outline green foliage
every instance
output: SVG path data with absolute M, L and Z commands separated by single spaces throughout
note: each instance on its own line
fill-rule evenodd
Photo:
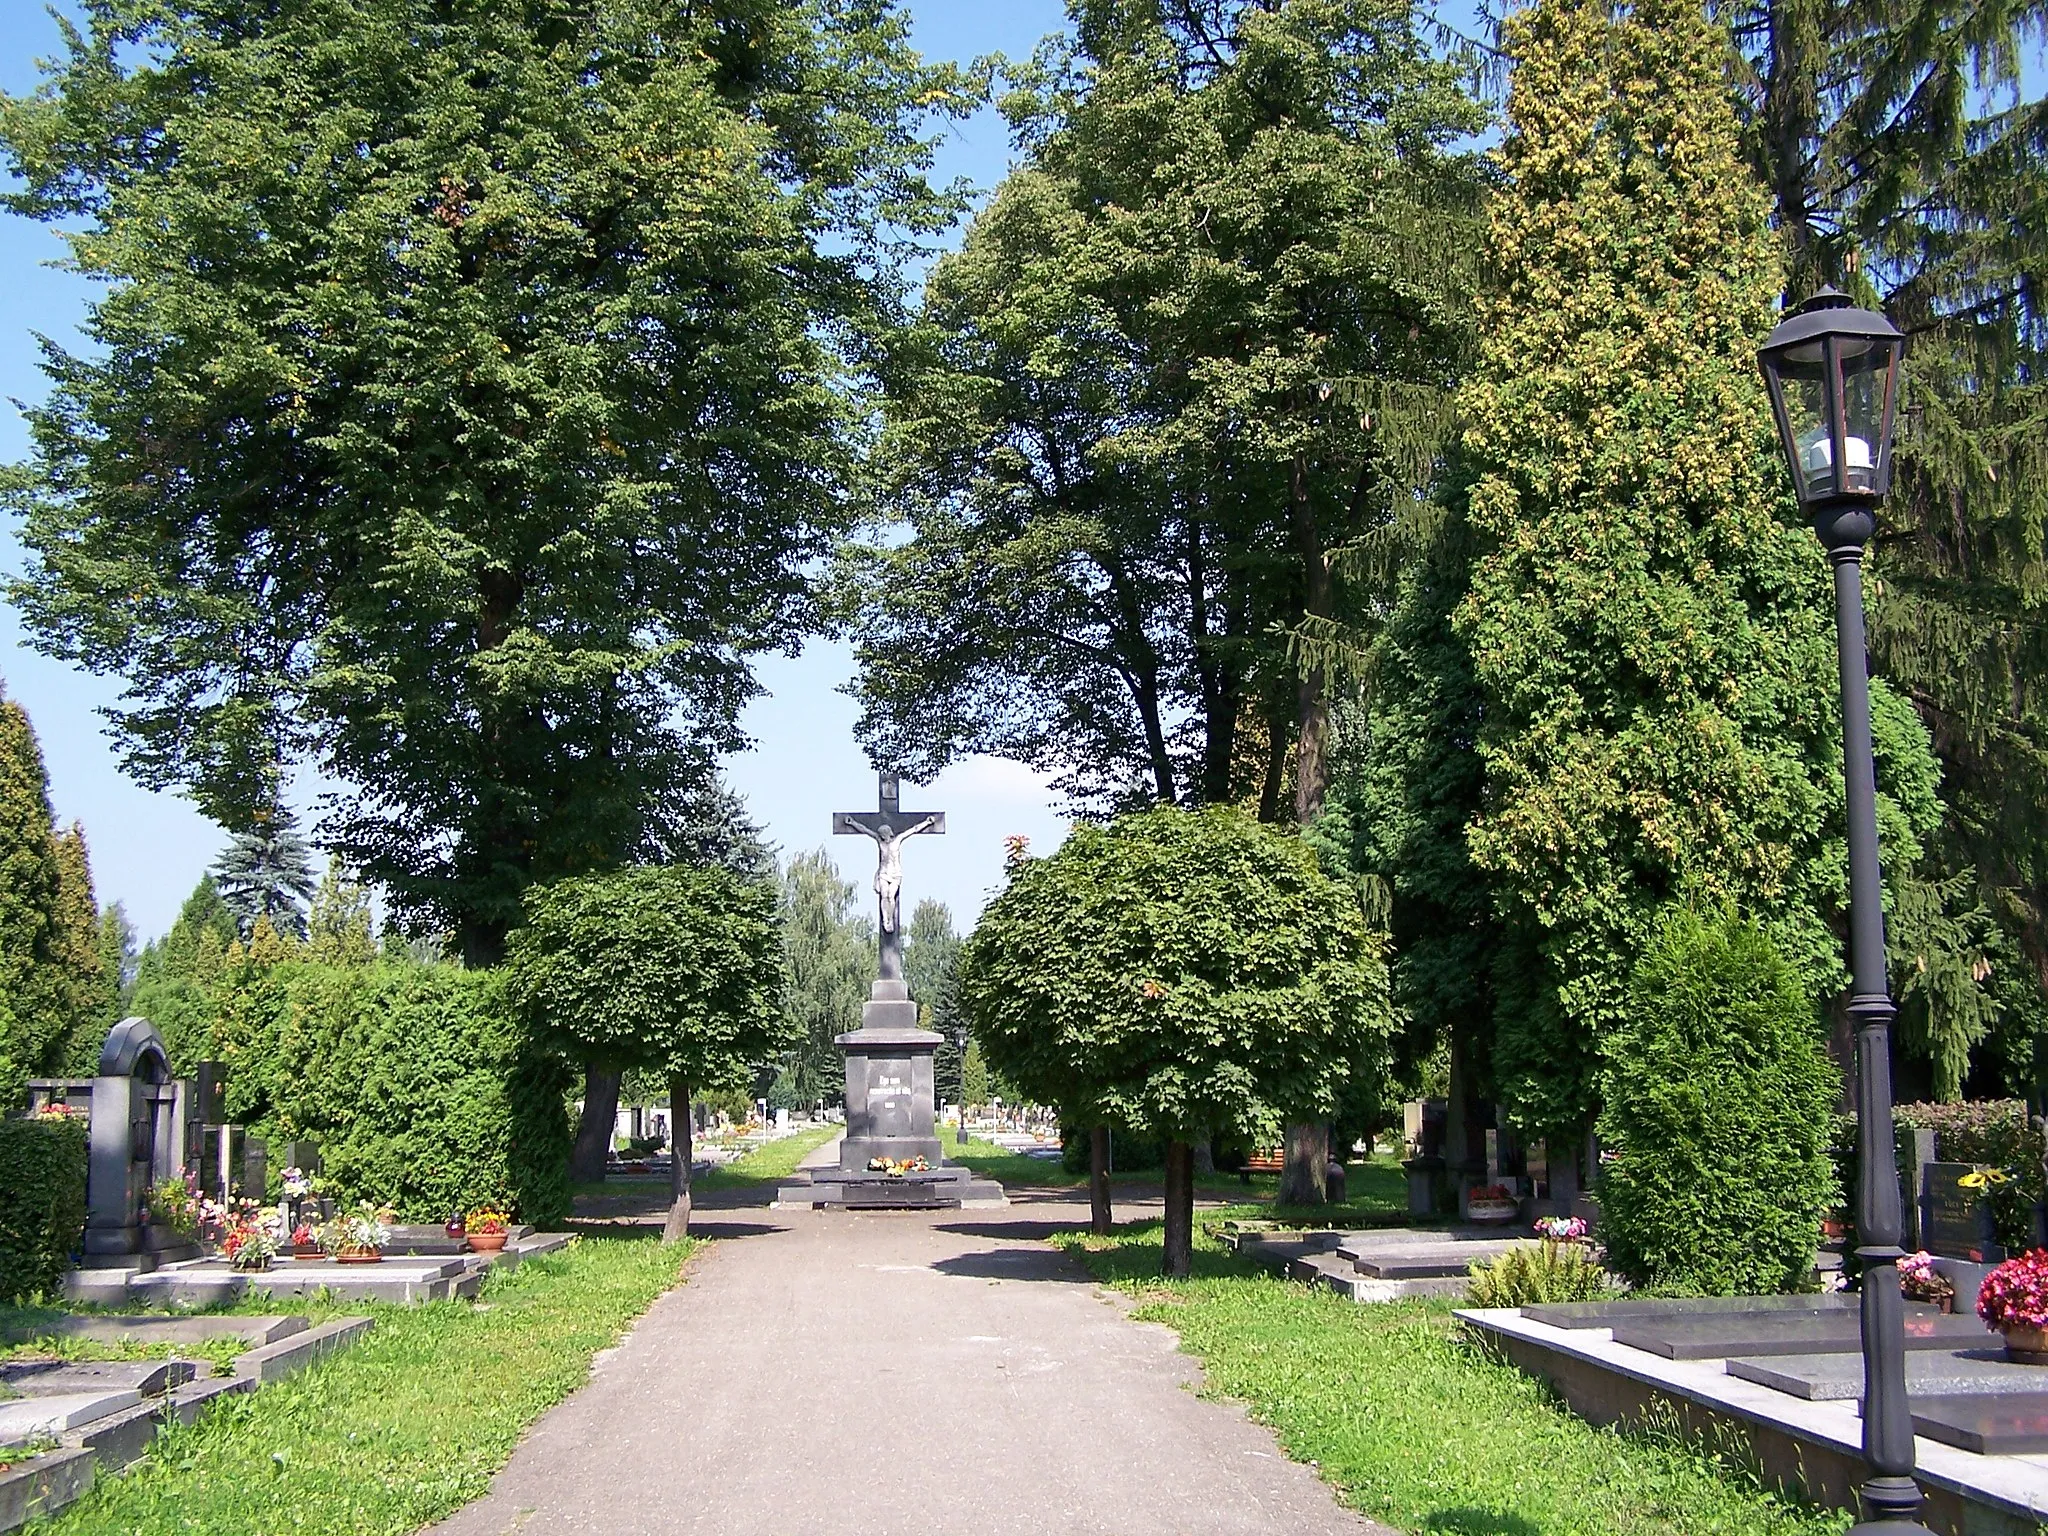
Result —
M 182 907 L 169 932 L 145 946 L 137 959 L 129 1010 L 151 1020 L 163 1036 L 173 1071 L 189 1075 L 208 1054 L 213 1018 L 213 992 L 224 970 L 227 946 L 236 941 L 236 924 L 211 877 L 203 877 Z
M 102 927 L 94 892 L 88 851 L 82 826 L 77 821 L 56 836 L 54 850 L 59 876 L 50 935 L 48 983 L 63 1033 L 46 1054 L 44 1068 L 56 1072 L 89 1052 L 95 1068 L 118 989 L 118 970 L 110 970 L 102 951 Z
M 978 1108 L 989 1104 L 992 1091 L 990 1075 L 979 1042 L 971 1037 L 962 1062 L 962 1103 Z
M 477 1306 L 461 1303 L 379 1309 L 375 1329 L 319 1366 L 251 1395 L 219 1399 L 195 1424 L 171 1426 L 123 1476 L 100 1479 L 84 1499 L 46 1522 L 52 1536 L 96 1536 L 115 1529 L 136 1536 L 292 1530 L 303 1536 L 393 1536 L 427 1527 L 483 1495 L 536 1418 L 588 1381 L 592 1356 L 612 1346 L 653 1300 L 675 1285 L 689 1249 L 638 1239 L 578 1239 L 564 1252 L 491 1271 Z M 317 1300 L 293 1304 L 321 1316 Z
M 852 444 L 865 414 L 856 385 L 894 308 L 904 234 L 942 228 L 958 202 L 926 185 L 925 117 L 968 110 L 959 71 L 921 65 L 889 0 L 813 0 L 800 6 L 648 0 L 562 6 L 112 1 L 89 9 L 37 93 L 0 103 L 13 211 L 62 224 L 77 270 L 102 287 L 79 352 L 45 349 L 52 396 L 33 414 L 34 462 L 18 496 L 31 566 L 14 591 L 39 646 L 129 684 L 113 720 L 129 771 L 151 786 L 180 786 L 229 826 L 271 798 L 276 762 L 309 758 L 349 787 L 322 829 L 328 843 L 411 918 L 454 928 L 466 959 L 495 959 L 526 884 L 618 863 L 652 841 L 662 804 L 699 777 L 707 752 L 734 744 L 753 652 L 790 641 L 813 621 L 805 568 L 840 528 Z
M 1382 1072 L 1389 1026 L 1384 963 L 1350 893 L 1324 876 L 1304 844 L 1231 808 L 1212 807 L 1196 813 L 1167 808 L 1123 817 L 1108 827 L 1077 827 L 1055 855 L 1013 863 L 1009 883 L 984 911 L 961 961 L 961 1003 L 988 1058 L 1029 1099 L 1059 1106 L 1080 1122 L 1125 1125 L 1165 1140 L 1199 1141 L 1214 1132 L 1245 1142 L 1270 1143 L 1284 1119 L 1327 1117 L 1346 1082 Z
M 296 938 L 306 937 L 306 904 L 313 898 L 316 885 L 310 850 L 289 807 L 276 800 L 257 809 L 249 826 L 235 832 L 210 872 L 243 937 L 249 935 L 258 917 L 265 917 L 280 934 Z
M 1312 801 L 1320 794 L 1321 717 L 1333 671 L 1358 660 L 1337 622 L 1369 623 L 1414 481 L 1424 477 L 1448 427 L 1447 390 L 1469 341 L 1478 156 L 1452 146 L 1483 125 L 1453 66 L 1432 56 L 1416 9 L 1397 0 L 1220 1 L 1194 13 L 1139 0 L 1087 0 L 1073 9 L 1075 28 L 1012 73 L 1003 101 L 1021 155 L 958 251 L 934 265 L 920 325 L 895 357 L 880 465 L 888 507 L 911 521 L 913 537 L 864 551 L 855 564 L 864 742 L 917 778 L 970 751 L 1029 761 L 1077 796 L 1114 808 L 1255 798 L 1277 815 L 1292 744 Z
M 1717 1295 L 1789 1292 L 1808 1286 L 1821 1215 L 1836 1201 L 1828 1144 L 1838 1080 L 1822 1049 L 1811 1004 L 1794 969 L 1759 925 L 1731 915 L 1706 918 L 1683 906 L 1667 913 L 1634 972 L 1627 1016 L 1605 1039 L 1599 1133 L 1614 1155 L 1600 1174 L 1601 1232 L 1609 1266 L 1636 1286 Z
M 772 1053 L 782 1039 L 777 991 L 782 973 L 774 888 L 719 867 L 645 866 L 533 887 L 527 895 L 527 923 L 514 934 L 507 966 L 509 995 L 535 1033 L 576 1059 L 613 1071 L 636 1068 L 692 1085 L 716 1086 L 740 1081 Z
M 511 1201 L 524 1221 L 555 1227 L 568 1215 L 569 1072 L 510 1008 L 499 974 L 403 964 L 333 965 L 295 959 L 267 967 L 247 959 L 223 974 L 216 988 L 207 1047 L 229 1065 L 228 1114 L 276 1144 L 305 1137 L 320 1143 L 325 1174 L 344 1203 L 365 1198 L 394 1206 L 405 1220 L 438 1221 L 489 1203 Z
M 782 995 L 786 1036 L 793 1054 L 792 1069 L 805 1102 L 837 1103 L 844 1093 L 843 1058 L 833 1043 L 835 1036 L 858 1028 L 876 964 L 873 923 L 857 914 L 857 887 L 843 879 L 822 849 L 793 858 L 782 879 L 781 915 L 785 973 Z
M 313 892 L 303 926 L 309 958 L 333 964 L 368 964 L 378 956 L 371 893 L 362 885 L 349 880 L 338 855 L 332 857 Z
M 912 999 L 920 1005 L 920 1025 L 945 1037 L 934 1053 L 935 1097 L 942 1102 L 961 1103 L 962 1059 L 957 1037 L 960 1026 L 957 969 L 962 941 L 954 930 L 952 914 L 946 904 L 928 898 L 917 903 L 906 927 L 903 960 L 904 973 Z
M 62 1042 L 66 1021 L 55 992 L 52 965 L 61 876 L 53 832 L 46 776 L 37 739 L 25 710 L 13 700 L 0 700 L 0 1112 L 20 1103 L 26 1079 L 41 1071 Z
M 83 1118 L 0 1119 L 0 1303 L 39 1293 L 53 1293 L 81 1240 L 86 1217 L 87 1131 Z
M 1346 1505 L 1395 1530 L 1449 1536 L 1840 1536 L 1843 1516 L 1790 1502 L 1742 1465 L 1722 1462 L 1654 1426 L 1595 1428 L 1562 1404 L 1550 1384 L 1473 1346 L 1443 1300 L 1361 1306 L 1329 1293 L 1257 1273 L 1249 1262 L 1211 1251 L 1197 1252 L 1198 1279 L 1164 1288 L 1158 1281 L 1159 1227 L 1144 1222 L 1105 1242 L 1074 1235 L 1059 1239 L 1097 1278 L 1131 1295 L 1136 1319 L 1168 1326 L 1201 1367 L 1207 1391 L 1245 1403 L 1255 1420 L 1271 1426 L 1287 1456 L 1312 1466 Z
M 1581 1244 L 1544 1241 L 1509 1249 L 1487 1263 L 1473 1263 L 1469 1268 L 1471 1279 L 1467 1303 L 1478 1308 L 1503 1308 L 1545 1303 L 1565 1303 L 1598 1300 L 1615 1289 L 1610 1276 Z
M 1507 47 L 1517 60 L 1501 162 L 1508 186 L 1492 203 L 1490 253 L 1503 287 L 1484 304 L 1481 359 L 1462 396 L 1476 560 L 1456 624 L 1472 655 L 1486 790 L 1469 845 L 1505 926 L 1496 962 L 1495 1087 L 1527 1131 L 1575 1136 L 1597 1108 L 1596 1066 L 1626 1012 L 1630 972 L 1664 904 L 1683 895 L 1738 906 L 1770 927 L 1811 1004 L 1841 982 L 1840 945 L 1828 926 L 1844 892 L 1835 652 L 1826 562 L 1812 534 L 1796 524 L 1754 359 L 1782 278 L 1766 197 L 1745 172 L 1725 76 L 1727 38 L 1693 6 L 1656 0 L 1619 16 L 1577 4 L 1540 4 L 1512 19 Z M 1923 732 L 1899 698 L 1879 688 L 1881 815 L 1892 870 L 1908 867 L 1936 816 L 1934 764 Z

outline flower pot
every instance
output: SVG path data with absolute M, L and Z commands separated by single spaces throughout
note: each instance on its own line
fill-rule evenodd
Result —
M 325 1251 L 315 1245 L 294 1247 L 292 1251 L 293 1258 L 297 1261 L 317 1261 L 326 1258 Z
M 369 1252 L 339 1252 L 334 1255 L 336 1262 L 344 1264 L 369 1264 L 382 1262 L 384 1257 L 381 1251 Z
M 270 1257 L 266 1256 L 253 1261 L 231 1262 L 230 1267 L 235 1273 L 250 1273 L 266 1271 L 270 1266 Z
M 2048 1328 L 2006 1325 L 2001 1330 L 2004 1336 L 2008 1358 L 2016 1362 L 2035 1365 L 2048 1365 Z
M 1475 1200 L 1468 1203 L 1468 1216 L 1471 1221 L 1484 1224 L 1499 1224 L 1516 1221 L 1519 1216 L 1519 1203 L 1511 1201 Z
M 493 1253 L 501 1251 L 506 1245 L 509 1235 L 508 1231 L 498 1232 L 469 1232 L 468 1237 L 468 1244 L 471 1250 L 480 1253 Z

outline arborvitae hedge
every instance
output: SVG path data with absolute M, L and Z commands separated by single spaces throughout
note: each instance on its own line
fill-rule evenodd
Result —
M 213 1047 L 230 1066 L 229 1115 L 281 1145 L 307 1136 L 321 1144 L 325 1175 L 343 1198 L 389 1202 L 405 1220 L 436 1221 L 489 1202 L 512 1201 L 521 1220 L 554 1227 L 568 1216 L 570 1127 L 566 1104 L 572 1074 L 560 1058 L 541 1049 L 506 1005 L 499 976 L 450 966 L 381 963 L 351 967 L 289 959 L 267 967 L 246 961 L 229 969 L 218 992 Z
M 71 1119 L 0 1120 L 0 1303 L 38 1292 L 52 1292 L 80 1241 L 86 1217 L 87 1130 L 83 1118 Z
M 1817 1022 L 1798 975 L 1761 927 L 1732 915 L 1708 919 L 1683 907 L 1668 913 L 1634 971 L 1627 1015 L 1605 1039 L 1600 1136 L 1616 1157 L 1602 1168 L 1599 1185 L 1607 1265 L 1635 1285 L 1698 1294 L 1777 1293 L 1803 1288 L 1813 1268 L 1820 1219 L 1837 1192 L 1828 1149 L 1838 1080 L 1822 1049 Z
M 45 770 L 34 730 L 25 711 L 13 700 L 0 700 L 0 1111 L 20 1103 L 26 1079 L 46 1068 L 67 1024 L 54 993 L 53 935 L 60 880 Z

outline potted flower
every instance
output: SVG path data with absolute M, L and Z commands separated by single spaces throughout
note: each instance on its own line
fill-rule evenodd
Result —
M 2048 1364 L 2048 1250 L 2037 1249 L 1999 1264 L 1985 1277 L 1979 1292 L 1977 1310 L 1984 1323 L 2004 1335 L 2008 1358 L 2026 1364 Z
M 280 1219 L 274 1210 L 259 1208 L 252 1201 L 243 1201 L 226 1217 L 221 1240 L 222 1251 L 232 1269 L 247 1272 L 266 1270 L 279 1251 Z
M 1516 1220 L 1520 1213 L 1519 1204 L 1504 1185 L 1491 1184 L 1474 1188 L 1468 1196 L 1467 1213 L 1471 1221 L 1487 1224 L 1498 1224 Z
M 509 1236 L 510 1214 L 493 1205 L 470 1212 L 464 1224 L 469 1247 L 473 1252 L 494 1253 L 504 1249 Z
M 301 1221 L 293 1229 L 290 1235 L 290 1244 L 294 1260 L 309 1261 L 322 1259 L 325 1255 L 312 1224 Z
M 1540 1238 L 1549 1243 L 1581 1243 L 1587 1239 L 1589 1232 L 1588 1224 L 1584 1219 L 1576 1216 L 1546 1216 L 1538 1219 L 1534 1224 L 1534 1229 Z
M 1924 1250 L 1902 1257 L 1896 1265 L 1902 1294 L 1906 1299 L 1938 1305 L 1943 1312 L 1953 1312 L 1955 1292 L 1950 1280 L 1935 1270 L 1934 1256 Z
M 318 1229 L 319 1242 L 323 1250 L 340 1263 L 373 1263 L 382 1261 L 382 1251 L 391 1236 L 385 1217 L 389 1214 L 367 1201 L 361 1201 L 354 1212 L 339 1212 Z

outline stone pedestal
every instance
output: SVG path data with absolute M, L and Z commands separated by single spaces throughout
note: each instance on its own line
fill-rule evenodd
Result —
M 975 1178 L 971 1169 L 943 1162 L 935 1122 L 934 1053 L 944 1037 L 918 1026 L 916 1007 L 903 980 L 884 977 L 873 982 L 860 1029 L 835 1037 L 845 1057 L 846 1130 L 836 1168 L 808 1170 L 779 1191 L 779 1203 L 878 1208 L 956 1207 L 963 1204 L 1007 1203 L 1000 1184 Z M 869 1168 L 876 1158 L 907 1163 L 922 1156 L 931 1166 L 928 1171 L 893 1175 Z

